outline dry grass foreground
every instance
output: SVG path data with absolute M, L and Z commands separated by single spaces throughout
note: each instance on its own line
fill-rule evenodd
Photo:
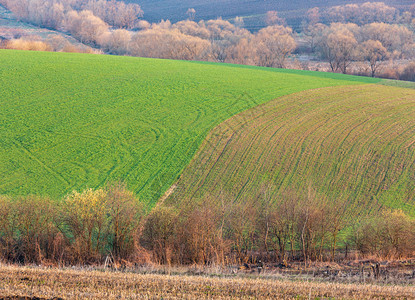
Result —
M 49 269 L 9 266 L 0 266 L 0 299 L 9 299 L 16 297 L 31 299 L 39 298 L 44 299 L 60 298 L 67 299 L 241 299 L 305 299 L 328 298 L 355 299 L 415 299 L 415 288 L 410 286 L 387 286 L 364 284 L 329 283 L 302 281 L 293 281 L 277 279 L 267 279 L 259 277 L 211 277 L 180 275 L 147 275 L 131 273 L 94 271 L 67 269 Z

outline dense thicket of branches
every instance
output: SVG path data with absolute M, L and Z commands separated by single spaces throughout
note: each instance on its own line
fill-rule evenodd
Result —
M 344 24 L 340 23 L 332 23 L 329 27 L 321 23 L 317 23 L 308 26 L 305 30 L 304 34 L 308 44 L 309 49 L 319 55 L 324 60 L 328 60 L 332 72 L 338 72 L 347 73 L 348 67 L 354 62 L 366 62 L 371 76 L 375 76 L 382 62 L 389 60 L 410 59 L 414 57 L 415 53 L 415 36 L 413 31 L 401 25 L 381 23 L 372 23 L 361 26 L 351 23 Z
M 102 51 L 93 48 L 84 44 L 79 43 L 77 44 L 72 43 L 66 38 L 60 35 L 55 35 L 46 39 L 39 36 L 26 36 L 0 41 L 0 49 L 13 49 L 18 50 L 41 51 L 70 52 L 83 53 L 102 53 Z
M 260 198 L 248 203 L 235 203 L 232 198 L 220 194 L 220 199 L 204 199 L 179 208 L 160 205 L 147 214 L 137 198 L 119 182 L 97 190 L 90 189 L 80 193 L 74 192 L 57 202 L 47 198 L 31 196 L 15 198 L 0 196 L 0 260 L 23 263 L 46 263 L 79 264 L 102 263 L 107 256 L 116 261 L 141 262 L 145 261 L 163 264 L 204 264 L 208 263 L 227 264 L 242 263 L 259 259 L 272 262 L 286 262 L 292 260 L 340 260 L 338 250 L 347 247 L 357 249 L 361 254 L 390 258 L 400 258 L 415 255 L 415 222 L 400 211 L 385 211 L 365 217 L 352 219 L 345 203 L 327 200 L 316 195 L 310 190 L 306 196 L 287 191 L 274 200 L 266 190 Z
M 387 5 L 383 2 L 366 2 L 361 4 L 351 4 L 336 6 L 325 8 L 320 8 L 316 7 L 308 10 L 307 15 L 308 22 L 312 24 L 321 23 L 328 25 L 332 23 L 353 23 L 359 25 L 364 25 L 372 23 L 387 23 L 391 24 L 396 23 L 403 24 L 407 24 L 411 23 L 415 9 L 415 5 L 413 5 L 407 10 L 402 12 L 395 8 Z
M 122 1 L 110 0 L 25 0 L 0 0 L 0 3 L 10 10 L 21 20 L 44 27 L 55 29 L 60 29 L 65 26 L 66 19 L 66 15 L 72 11 L 82 11 L 87 10 L 110 25 L 119 28 L 133 28 L 137 26 L 138 22 L 138 18 L 142 16 L 143 12 L 138 4 L 126 4 Z
M 382 70 L 385 61 L 412 59 L 415 55 L 415 6 L 406 12 L 401 12 L 380 2 L 369 2 L 362 4 L 353 4 L 322 9 L 316 8 L 310 9 L 305 17 L 302 32 L 294 33 L 291 28 L 284 26 L 285 22 L 276 11 L 270 11 L 264 16 L 267 26 L 254 34 L 243 28 L 243 19 L 238 17 L 232 23 L 221 19 L 196 22 L 191 19 L 172 24 L 169 20 L 154 24 L 138 19 L 142 14 L 140 7 L 134 4 L 125 4 L 121 1 L 109 0 L 41 0 L 0 0 L 0 2 L 15 13 L 20 19 L 37 25 L 66 31 L 83 43 L 112 54 L 188 60 L 200 60 L 284 68 L 288 66 L 292 68 L 307 68 L 307 63 L 302 64 L 290 58 L 294 51 L 309 53 L 327 62 L 331 72 L 354 73 L 372 76 L 382 76 L 405 79 L 414 77 L 411 66 Z M 14 49 L 55 50 L 53 46 L 40 44 L 39 41 L 14 41 L 2 46 Z M 355 68 L 356 62 L 360 69 Z
M 319 18 L 323 21 L 328 24 L 334 22 L 349 23 L 353 23 L 361 25 L 377 22 L 393 23 L 398 21 L 400 17 L 399 11 L 395 8 L 389 6 L 382 2 L 368 2 L 361 4 L 349 4 L 341 6 L 335 6 L 321 11 L 321 13 L 314 11 L 314 16 L 319 13 Z
M 50 261 L 72 263 L 88 263 L 100 261 L 109 254 L 117 259 L 138 260 L 146 253 L 150 253 L 153 260 L 160 263 L 228 263 L 232 260 L 245 261 L 255 253 L 276 261 L 291 259 L 313 260 L 334 259 L 340 242 L 352 245 L 363 254 L 401 257 L 413 255 L 415 250 L 415 222 L 400 212 L 383 212 L 350 225 L 346 204 L 327 200 L 312 194 L 300 195 L 289 193 L 281 195 L 279 199 L 270 199 L 265 192 L 261 200 L 248 203 L 233 203 L 231 197 L 217 201 L 203 200 L 188 207 L 179 208 L 159 206 L 147 215 L 136 198 L 120 183 L 97 190 L 87 190 L 81 193 L 74 192 L 58 203 L 49 199 L 31 196 L 14 199 L 0 196 L 0 257 L 5 260 L 19 262 L 37 262 Z M 365 73 L 376 77 L 384 61 L 415 58 L 415 9 L 402 13 L 381 3 L 339 6 L 322 11 L 317 8 L 309 10 L 303 32 L 297 34 L 284 24 L 277 12 L 269 12 L 266 16 L 267 27 L 252 33 L 243 28 L 243 20 L 237 18 L 234 23 L 220 19 L 196 22 L 187 20 L 172 24 L 167 20 L 154 25 L 138 19 L 143 14 L 139 6 L 112 0 L 0 0 L 0 4 L 6 6 L 20 19 L 40 26 L 66 31 L 81 42 L 113 54 L 189 60 L 201 60 L 273 67 L 286 67 L 288 57 L 296 50 L 298 40 L 310 51 L 329 63 L 331 71 L 348 73 L 355 62 L 365 63 Z M 4 48 L 46 51 L 81 51 L 58 38 L 48 42 L 18 38 L 0 43 Z M 415 63 L 407 63 L 396 77 L 406 80 L 415 80 Z M 351 236 L 339 238 L 339 232 L 347 228 L 352 232 Z
M 15 198 L 5 197 L 0 197 L 0 255 L 3 260 L 28 263 L 33 262 L 38 263 L 47 261 L 77 263 L 83 264 L 99 261 L 102 255 L 111 253 L 112 257 L 132 259 L 136 252 L 139 225 L 144 215 L 143 207 L 133 194 L 121 184 L 112 184 L 103 189 L 95 190 L 87 190 L 81 193 L 73 192 L 59 202 L 43 197 L 32 196 Z
M 258 34 L 254 34 L 231 23 L 220 19 L 204 21 L 197 23 L 189 20 L 171 24 L 168 20 L 157 24 L 152 24 L 136 19 L 142 13 L 139 7 L 114 0 L 90 0 L 86 2 L 78 0 L 0 0 L 0 3 L 4 5 L 22 20 L 45 27 L 67 31 L 81 42 L 101 48 L 110 53 L 122 55 L 191 60 L 203 60 L 251 64 L 264 66 L 283 67 L 288 55 L 294 50 L 296 46 L 291 29 L 278 25 L 273 25 L 262 30 Z M 137 32 L 125 30 L 135 27 L 142 28 Z

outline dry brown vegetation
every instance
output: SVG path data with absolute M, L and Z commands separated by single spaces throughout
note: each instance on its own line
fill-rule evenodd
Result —
M 254 275 L 246 276 L 214 276 L 174 275 L 140 274 L 129 272 L 115 272 L 92 270 L 31 268 L 27 267 L 0 266 L 0 296 L 4 297 L 19 296 L 45 298 L 49 299 L 55 297 L 66 299 L 127 299 L 157 298 L 170 299 L 276 299 L 308 299 L 321 298 L 362 299 L 413 299 L 415 292 L 413 286 L 389 285 L 376 284 L 324 282 L 294 279 L 290 280 L 277 275 L 263 276 Z
M 76 43 L 69 41 L 65 37 L 58 35 L 53 35 L 50 37 L 45 38 L 37 35 L 26 35 L 24 30 L 2 30 L 2 34 L 3 33 L 9 37 L 0 42 L 0 49 L 28 50 L 29 51 L 46 51 L 63 52 L 82 53 L 86 53 L 97 54 L 102 53 L 102 51 L 80 43 Z
M 52 50 L 51 46 L 46 43 L 41 41 L 37 41 L 21 39 L 11 39 L 13 40 L 6 41 L 3 46 L 2 48 L 9 49 L 21 50 L 42 51 L 50 51 Z
M 134 256 L 141 252 L 137 243 L 139 226 L 144 213 L 143 207 L 133 194 L 121 184 L 109 184 L 105 189 L 94 190 L 90 189 L 81 193 L 73 192 L 58 203 L 48 198 L 32 196 L 22 197 L 13 199 L 5 196 L 0 197 L 0 256 L 4 260 L 26 263 L 62 263 L 89 264 L 102 261 L 103 255 L 110 256 L 112 261 L 126 259 L 134 260 Z
M 46 40 L 41 39 L 40 37 L 32 36 L 27 36 L 22 38 L 6 40 L 0 43 L 0 49 L 28 50 L 29 51 L 48 51 L 61 52 L 82 53 L 86 53 L 97 54 L 101 52 L 90 47 L 82 45 L 83 44 L 78 45 L 68 42 L 65 38 L 57 36 Z
M 88 189 L 81 193 L 73 192 L 58 203 L 47 198 L 31 196 L 16 198 L 0 197 L 0 258 L 4 261 L 27 264 L 34 263 L 40 264 L 79 265 L 104 264 L 119 267 L 133 264 L 152 263 L 163 265 L 217 265 L 221 266 L 270 263 L 285 264 L 291 261 L 303 261 L 305 265 L 315 261 L 340 261 L 347 258 L 351 249 L 357 249 L 363 257 L 394 258 L 414 257 L 415 252 L 415 222 L 399 211 L 375 214 L 353 223 L 352 234 L 341 239 L 344 244 L 349 245 L 345 253 L 339 254 L 339 231 L 349 227 L 346 205 L 342 202 L 330 202 L 310 194 L 305 198 L 295 193 L 289 193 L 276 202 L 271 194 L 256 202 L 252 201 L 233 203 L 230 197 L 222 195 L 215 199 L 191 203 L 176 208 L 160 204 L 147 215 L 144 211 L 142 205 L 124 185 L 117 183 L 98 190 Z

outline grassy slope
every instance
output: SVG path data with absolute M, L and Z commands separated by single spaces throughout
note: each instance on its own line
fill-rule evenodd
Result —
M 379 204 L 387 207 L 401 208 L 411 215 L 415 214 L 415 90 L 409 89 L 372 85 L 361 85 L 352 87 L 334 87 L 302 92 L 280 98 L 244 112 L 224 122 L 212 130 L 198 153 L 183 173 L 177 185 L 176 191 L 166 201 L 182 207 L 187 201 L 209 197 L 218 199 L 221 193 L 237 201 L 249 201 L 259 197 L 264 188 L 271 187 L 269 191 L 278 200 L 278 192 L 287 188 L 306 192 L 309 186 L 330 199 L 344 199 L 358 209 Z
M 124 179 L 145 202 L 152 203 L 176 180 L 178 175 L 190 161 L 209 131 L 215 126 L 235 114 L 280 96 L 304 90 L 327 86 L 360 83 L 349 81 L 351 77 L 334 76 L 338 79 L 320 78 L 321 73 L 310 73 L 310 77 L 283 71 L 252 68 L 162 60 L 75 54 L 23 52 L 1 50 L 0 55 L 0 126 L 1 130 L 0 149 L 0 194 L 38 194 L 54 196 L 61 196 L 73 190 L 99 186 L 109 179 Z M 356 78 L 361 81 L 372 82 L 367 78 Z
M 378 83 L 380 84 L 388 86 L 393 86 L 398 87 L 415 89 L 415 82 L 407 81 L 395 80 L 383 79 Z

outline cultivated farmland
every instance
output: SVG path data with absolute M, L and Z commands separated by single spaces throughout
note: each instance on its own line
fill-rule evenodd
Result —
M 312 90 L 282 97 L 244 112 L 227 120 L 212 130 L 197 155 L 182 175 L 172 196 L 166 200 L 166 204 L 174 204 L 178 207 L 184 207 L 186 202 L 207 198 L 220 200 L 223 194 L 229 199 L 244 203 L 266 198 L 277 199 L 283 190 L 307 191 L 311 188 L 320 197 L 327 198 L 331 201 L 345 201 L 357 209 L 354 213 L 381 207 L 399 208 L 414 216 L 415 182 L 415 90 L 375 85 L 362 85 L 358 86 L 334 87 Z
M 75 189 L 80 190 L 102 186 L 106 181 L 119 179 L 125 180 L 144 202 L 152 204 L 174 183 L 181 172 L 189 163 L 210 130 L 233 115 L 278 97 L 306 90 L 331 86 L 351 85 L 378 81 L 373 79 L 323 73 L 299 72 L 187 62 L 92 55 L 6 51 L 0 52 L 0 126 L 1 130 L 0 149 L 0 194 L 21 195 L 34 194 L 60 197 Z M 414 146 L 407 144 L 409 153 Z

